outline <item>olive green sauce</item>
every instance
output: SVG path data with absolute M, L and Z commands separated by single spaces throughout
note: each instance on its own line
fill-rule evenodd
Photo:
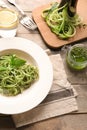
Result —
M 82 62 L 87 61 L 87 48 L 83 47 L 75 47 L 71 50 L 70 54 L 72 59 L 77 62 Z
M 87 66 L 87 47 L 83 46 L 76 45 L 72 47 L 71 47 L 67 54 L 67 59 L 66 59 L 69 66 L 74 69 L 76 70 L 80 70 L 86 68 Z

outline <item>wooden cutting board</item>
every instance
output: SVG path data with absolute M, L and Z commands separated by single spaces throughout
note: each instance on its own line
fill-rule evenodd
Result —
M 58 36 L 51 32 L 50 28 L 49 28 L 44 20 L 41 15 L 43 10 L 49 7 L 50 6 L 50 2 L 49 4 L 43 5 L 34 9 L 32 13 L 34 20 L 35 21 L 42 36 L 47 46 L 52 49 L 56 49 L 64 45 L 72 43 L 76 41 L 78 41 L 82 39 L 87 38 L 87 27 L 83 28 L 82 26 L 82 28 L 78 28 L 77 31 L 76 35 L 74 37 L 70 38 L 67 40 L 62 40 L 58 38 Z M 78 0 L 77 9 L 77 13 L 82 17 L 83 21 L 83 23 L 87 24 L 87 0 Z

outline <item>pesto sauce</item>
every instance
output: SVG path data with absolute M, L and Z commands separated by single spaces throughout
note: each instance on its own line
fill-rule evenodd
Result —
M 70 52 L 70 55 L 71 59 L 75 61 L 76 62 L 83 62 L 87 61 L 87 48 L 78 46 L 74 47 L 73 48 Z
M 87 47 L 80 45 L 81 46 L 77 45 L 72 47 L 71 47 L 67 54 L 66 60 L 67 62 L 70 67 L 71 68 L 75 70 L 81 70 L 87 67 Z

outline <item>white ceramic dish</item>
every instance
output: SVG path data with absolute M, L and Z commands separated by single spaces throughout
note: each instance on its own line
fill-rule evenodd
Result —
M 7 53 L 15 53 L 19 56 L 25 59 L 33 64 L 38 66 L 39 70 L 39 80 L 35 83 L 29 88 L 23 92 L 23 93 L 16 96 L 7 97 L 0 94 L 0 113 L 5 114 L 16 114 L 24 112 L 30 110 L 35 107 L 42 102 L 47 95 L 52 85 L 53 77 L 53 70 L 52 65 L 48 56 L 44 51 L 43 49 L 33 42 L 29 40 L 22 38 L 17 37 L 13 38 L 1 38 L 0 41 L 0 53 L 1 55 Z

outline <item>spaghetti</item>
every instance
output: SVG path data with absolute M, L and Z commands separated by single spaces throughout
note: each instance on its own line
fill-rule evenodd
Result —
M 31 86 L 31 84 L 37 80 L 39 76 L 39 72 L 37 67 L 33 65 L 29 64 L 26 64 L 26 61 L 22 59 L 21 59 L 14 54 L 12 55 L 8 55 L 0 56 L 0 93 L 5 95 L 8 96 L 14 96 L 18 94 L 23 92 L 23 91 Z

